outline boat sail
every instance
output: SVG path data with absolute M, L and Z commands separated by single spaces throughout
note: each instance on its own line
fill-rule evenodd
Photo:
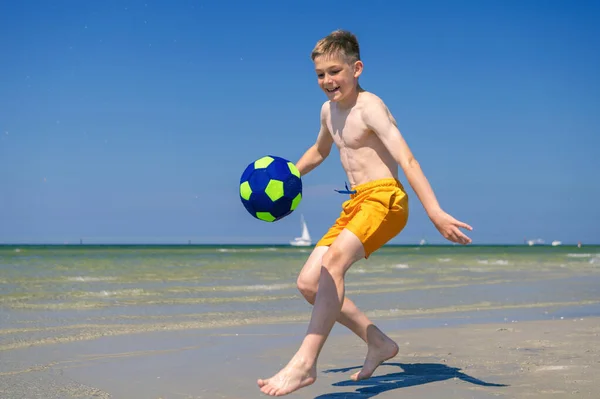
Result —
M 312 242 L 308 229 L 306 222 L 303 215 L 301 215 L 301 218 L 302 232 L 300 237 L 296 237 L 294 240 L 290 241 L 290 245 L 295 246 L 309 246 L 313 243 Z

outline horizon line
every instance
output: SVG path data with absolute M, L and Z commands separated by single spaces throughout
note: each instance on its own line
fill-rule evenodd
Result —
M 161 243 L 125 242 L 85 243 L 81 242 L 55 243 L 49 242 L 31 243 L 15 242 L 13 243 L 0 243 L 0 247 L 13 246 L 270 246 L 300 248 L 314 248 L 315 244 L 302 247 L 297 247 L 284 243 L 194 243 L 190 242 L 186 243 Z M 389 247 L 451 247 L 496 246 L 512 246 L 535 247 L 578 247 L 578 243 L 564 243 L 560 245 L 554 246 L 550 244 L 538 244 L 530 245 L 526 243 L 482 243 L 463 245 L 452 243 L 435 243 L 421 244 L 417 243 L 411 244 L 407 243 L 403 244 L 399 243 L 385 244 L 382 248 Z M 600 243 L 582 243 L 580 247 L 589 246 L 600 246 Z

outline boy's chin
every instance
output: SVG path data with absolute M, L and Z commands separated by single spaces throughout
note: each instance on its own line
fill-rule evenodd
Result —
M 335 93 L 331 94 L 330 93 L 326 93 L 327 98 L 332 102 L 339 102 L 342 98 L 342 97 L 339 93 Z

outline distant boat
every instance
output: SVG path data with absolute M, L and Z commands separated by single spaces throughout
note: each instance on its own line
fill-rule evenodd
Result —
M 294 240 L 290 241 L 290 245 L 295 246 L 309 246 L 313 243 L 312 242 L 308 229 L 306 222 L 303 215 L 301 215 L 301 222 L 302 230 L 301 235 L 300 237 L 296 237 Z
M 551 245 L 554 246 L 558 246 L 562 244 L 562 242 L 557 240 L 553 241 L 552 241 Z
M 426 245 L 427 243 L 428 242 L 424 239 L 421 239 L 419 243 L 419 245 Z

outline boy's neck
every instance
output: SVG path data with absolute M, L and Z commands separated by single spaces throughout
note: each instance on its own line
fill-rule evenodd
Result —
M 343 102 L 337 102 L 335 103 L 337 108 L 341 110 L 347 110 L 351 108 L 356 104 L 359 94 L 365 90 L 359 85 L 357 85 L 351 94 L 348 98 L 343 100 Z

